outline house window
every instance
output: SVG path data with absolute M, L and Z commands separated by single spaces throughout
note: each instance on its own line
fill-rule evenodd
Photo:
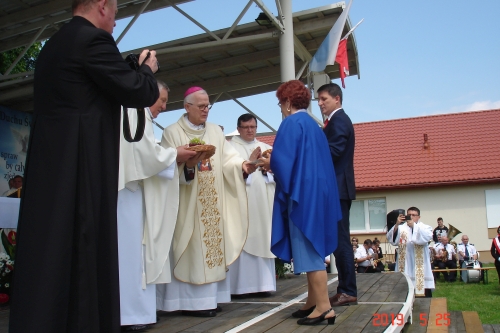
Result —
M 385 198 L 373 198 L 375 199 L 357 200 L 353 201 L 350 210 L 350 231 L 383 231 L 386 225 L 386 202 Z
M 491 190 L 485 190 L 486 204 L 487 220 L 488 228 L 497 228 L 498 224 L 498 216 L 500 216 L 500 189 L 495 189 Z

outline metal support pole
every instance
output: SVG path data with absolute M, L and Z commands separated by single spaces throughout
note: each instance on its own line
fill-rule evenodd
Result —
M 117 46 L 119 43 L 126 34 L 128 31 L 139 17 L 143 12 L 149 4 L 151 1 L 152 0 L 147 0 L 141 7 L 139 10 L 120 35 L 116 41 Z
M 294 39 L 292 11 L 292 0 L 281 0 L 281 7 L 284 18 L 284 33 L 280 37 L 280 52 L 281 74 L 281 81 L 284 82 L 295 79 L 294 49 Z
M 39 30 L 30 42 L 31 43 L 26 44 L 25 48 L 23 50 L 14 61 L 4 74 L 4 75 L 8 75 L 14 68 L 17 64 L 22 58 L 33 44 L 35 43 L 38 38 L 47 27 L 49 25 L 45 25 Z

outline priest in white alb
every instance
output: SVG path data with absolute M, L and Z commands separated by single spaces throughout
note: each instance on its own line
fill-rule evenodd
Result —
M 270 291 L 276 291 L 275 255 L 270 251 L 271 237 L 271 230 L 275 185 L 272 173 L 258 170 L 246 178 L 246 189 L 248 201 L 248 214 L 249 224 L 247 240 L 239 258 L 229 267 L 231 294 L 243 296 L 267 296 Z M 261 153 L 273 148 L 271 146 L 256 139 L 257 121 L 256 117 L 248 113 L 240 116 L 237 122 L 237 130 L 239 134 L 231 139 L 230 143 L 244 159 L 250 159 L 250 155 L 256 151 Z
M 215 154 L 207 158 L 206 152 L 198 155 L 179 166 L 179 211 L 173 239 L 171 255 L 174 277 L 171 283 L 157 286 L 157 309 L 165 311 L 183 310 L 184 315 L 207 317 L 215 316 L 218 308 L 217 303 L 230 302 L 230 294 L 226 271 L 228 266 L 239 256 L 246 241 L 248 225 L 246 192 L 243 173 L 251 174 L 256 169 L 255 165 L 249 163 L 239 156 L 237 152 L 226 140 L 219 126 L 206 121 L 211 107 L 207 92 L 199 87 L 191 87 L 185 93 L 184 106 L 186 113 L 174 124 L 165 129 L 161 143 L 163 147 L 175 147 L 188 144 L 194 138 L 216 147 Z
M 434 277 L 432 271 L 430 258 L 429 243 L 432 239 L 432 227 L 427 225 L 420 221 L 420 210 L 414 206 L 407 209 L 407 214 L 411 216 L 411 220 L 404 224 L 405 216 L 401 214 L 399 215 L 395 225 L 387 233 L 387 239 L 393 245 L 398 246 L 398 253 L 396 262 L 395 271 L 403 272 L 409 276 L 414 286 L 416 296 L 421 296 L 432 297 L 432 290 L 435 289 Z
M 129 142 L 124 139 L 123 118 L 122 113 L 121 131 L 118 200 L 117 215 L 121 321 L 122 331 L 138 331 L 146 328 L 147 324 L 156 323 L 156 283 L 167 283 L 171 280 L 168 256 L 175 225 L 178 203 L 178 178 L 174 177 L 178 164 L 197 154 L 183 147 L 173 148 L 164 148 L 156 143 L 153 128 L 153 119 L 157 117 L 161 110 L 165 110 L 168 97 L 168 88 L 165 83 L 158 80 L 159 98 L 155 104 L 144 110 L 145 124 L 143 138 L 138 142 Z M 131 131 L 135 131 L 138 121 L 137 109 L 126 109 Z

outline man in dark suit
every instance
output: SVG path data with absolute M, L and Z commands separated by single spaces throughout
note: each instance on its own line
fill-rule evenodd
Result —
M 351 121 L 342 108 L 342 92 L 340 88 L 337 84 L 330 83 L 322 86 L 318 90 L 318 104 L 322 114 L 326 117 L 324 131 L 328 141 L 336 176 L 342 212 L 342 219 L 338 224 L 338 246 L 334 253 L 338 272 L 339 282 L 336 295 L 330 298 L 330 302 L 332 306 L 357 304 L 357 294 L 356 279 L 350 235 L 349 211 L 351 206 L 351 202 L 355 199 L 355 186 L 353 160 L 354 155 L 355 141 L 354 129 Z
M 117 241 L 117 206 L 120 128 L 120 106 L 141 107 L 154 104 L 160 94 L 153 74 L 157 69 L 155 51 L 146 61 L 147 49 L 141 54 L 140 61 L 144 62 L 138 71 L 133 71 L 123 59 L 112 36 L 117 8 L 116 0 L 73 0 L 74 17 L 46 42 L 37 60 L 34 83 L 34 112 L 19 220 L 16 265 L 14 273 L 9 333 L 44 332 L 73 332 L 114 333 L 120 331 L 119 287 Z M 58 181 L 54 186 L 53 175 L 58 175 Z

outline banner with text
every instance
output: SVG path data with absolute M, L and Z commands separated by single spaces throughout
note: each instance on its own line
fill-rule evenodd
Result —
M 32 120 L 32 114 L 13 110 L 0 105 L 0 196 L 9 189 L 8 180 L 19 174 L 24 177 L 25 164 L 31 126 Z

